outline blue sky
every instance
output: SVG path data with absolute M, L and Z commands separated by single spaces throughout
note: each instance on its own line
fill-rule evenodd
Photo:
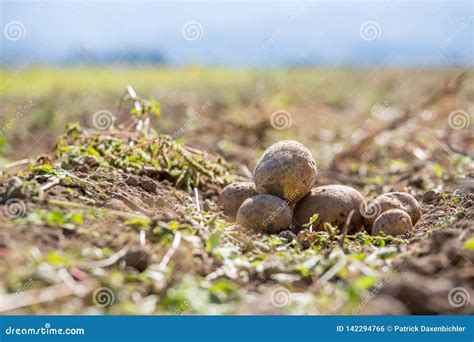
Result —
M 473 2 L 437 1 L 409 2 L 382 1 L 362 2 L 355 1 L 331 2 L 227 2 L 75 1 L 7 1 L 1 0 L 1 59 L 4 64 L 27 63 L 59 63 L 63 64 L 91 62 L 121 63 L 145 56 L 154 61 L 161 60 L 170 65 L 201 64 L 246 67 L 274 67 L 309 64 L 335 66 L 369 67 L 377 65 L 415 66 L 419 65 L 438 66 L 468 65 L 473 59 L 473 33 L 474 13 Z

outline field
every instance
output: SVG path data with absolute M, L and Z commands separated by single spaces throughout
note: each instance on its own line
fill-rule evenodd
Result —
M 100 68 L 32 68 L 0 71 L 0 193 L 3 206 L 0 215 L 0 312 L 15 314 L 425 314 L 474 314 L 474 187 L 472 114 L 474 107 L 474 87 L 472 70 L 294 69 L 283 70 L 213 69 L 194 67 L 180 69 L 112 66 Z M 348 234 L 340 227 L 332 227 L 320 233 L 309 230 L 270 235 L 250 231 L 224 219 L 215 201 L 224 186 L 236 180 L 249 180 L 260 155 L 272 142 L 294 139 L 311 149 L 319 169 L 317 185 L 342 184 L 357 188 L 369 202 L 378 195 L 391 191 L 408 191 L 421 203 L 422 217 L 409 235 L 376 237 L 365 233 Z

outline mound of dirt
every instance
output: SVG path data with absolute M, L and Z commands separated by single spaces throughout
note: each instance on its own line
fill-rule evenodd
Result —
M 474 194 L 463 195 L 461 201 L 465 210 L 455 214 L 458 221 L 434 230 L 430 230 L 439 218 L 446 218 L 453 209 L 443 201 L 442 196 L 430 194 L 429 198 L 430 204 L 425 203 L 423 221 L 418 228 L 418 241 L 408 246 L 408 251 L 398 257 L 394 263 L 394 274 L 386 280 L 384 288 L 380 292 L 381 299 L 376 299 L 368 305 L 364 313 L 371 314 L 387 314 L 385 303 L 394 306 L 403 310 L 397 310 L 395 314 L 402 312 L 419 315 L 451 314 L 470 315 L 474 314 L 474 294 L 473 290 L 474 280 L 474 250 L 465 248 L 464 245 L 468 238 L 474 236 Z

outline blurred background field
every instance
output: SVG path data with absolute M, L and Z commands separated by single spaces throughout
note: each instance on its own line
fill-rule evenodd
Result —
M 407 108 L 415 107 L 458 75 L 462 70 L 450 69 L 444 70 L 317 68 L 303 68 L 270 70 L 191 67 L 183 68 L 121 68 L 109 66 L 61 68 L 30 67 L 20 71 L 0 70 L 1 90 L 0 125 L 4 130 L 2 141 L 2 157 L 5 162 L 30 157 L 52 149 L 67 122 L 76 121 L 90 128 L 93 114 L 102 109 L 117 114 L 120 98 L 129 83 L 142 97 L 154 97 L 161 105 L 162 119 L 156 123 L 158 131 L 171 135 L 189 120 L 189 110 L 194 109 L 200 113 L 199 119 L 191 122 L 191 129 L 186 129 L 179 138 L 198 147 L 221 153 L 232 159 L 236 156 L 252 164 L 263 147 L 278 139 L 297 139 L 309 144 L 320 164 L 325 165 L 333 154 L 345 148 L 372 129 L 380 127 L 404 113 Z M 448 127 L 448 114 L 458 108 L 469 108 L 474 97 L 472 74 L 468 74 L 465 86 L 459 94 L 441 107 L 423 114 L 419 119 L 432 129 Z M 292 118 L 285 130 L 270 129 L 271 114 L 279 110 L 286 110 Z M 382 107 L 382 114 L 375 119 L 372 112 Z M 127 115 L 126 111 L 121 112 L 122 117 Z

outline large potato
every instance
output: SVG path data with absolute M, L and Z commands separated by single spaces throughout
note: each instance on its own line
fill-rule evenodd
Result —
M 410 217 L 412 223 L 414 226 L 421 216 L 421 211 L 419 203 L 413 196 L 408 193 L 402 192 L 390 192 L 376 197 L 368 206 L 366 213 L 364 214 L 365 218 L 365 225 L 367 230 L 371 231 L 374 222 L 379 215 L 391 209 L 400 209 L 405 211 Z
M 219 206 L 221 207 L 224 213 L 230 220 L 235 221 L 237 212 L 242 203 L 248 198 L 257 194 L 254 182 L 236 182 L 225 187 L 219 196 L 218 201 Z
M 318 214 L 318 218 L 313 225 L 313 230 L 323 230 L 326 222 L 335 227 L 342 229 L 345 225 L 352 211 L 352 214 L 348 228 L 350 232 L 357 232 L 362 230 L 364 221 L 360 208 L 365 208 L 365 201 L 363 196 L 356 190 L 350 187 L 341 185 L 328 185 L 312 189 L 294 208 L 293 215 L 293 223 L 297 228 L 301 228 L 304 224 L 308 223 L 314 214 Z
M 294 141 L 281 141 L 270 146 L 264 153 L 258 163 L 254 171 L 254 180 L 258 193 L 268 193 L 279 197 L 287 201 L 290 205 L 296 203 L 307 194 L 316 181 L 317 173 L 317 168 L 316 163 L 311 153 L 305 146 L 298 142 Z
M 292 218 L 292 213 L 291 209 L 285 201 L 275 196 L 266 194 L 262 194 L 246 199 L 242 204 L 237 213 L 237 222 L 247 228 L 271 234 L 277 234 L 286 229 L 290 229 Z
M 388 235 L 395 236 L 399 235 L 404 234 L 412 230 L 413 226 L 410 216 L 403 210 L 399 209 L 391 209 L 382 213 L 374 222 L 371 233 L 373 235 Z

